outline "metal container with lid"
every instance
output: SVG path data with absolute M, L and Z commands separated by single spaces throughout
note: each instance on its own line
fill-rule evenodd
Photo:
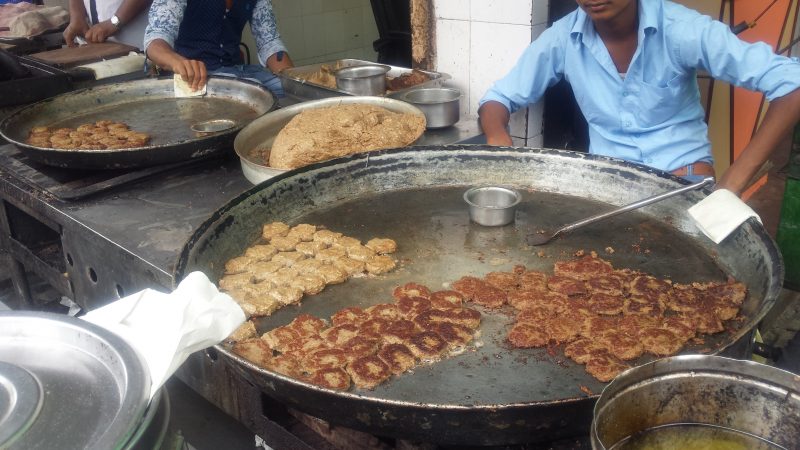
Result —
M 101 449 L 124 448 L 138 432 L 149 403 L 150 381 L 145 364 L 131 346 L 110 331 L 76 318 L 50 313 L 6 311 L 0 313 L 0 449 L 81 448 Z

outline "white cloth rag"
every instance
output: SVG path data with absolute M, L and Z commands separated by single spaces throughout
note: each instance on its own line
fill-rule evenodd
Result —
M 92 71 L 95 75 L 95 79 L 98 80 L 115 76 L 141 71 L 144 66 L 145 60 L 145 55 L 134 52 L 130 52 L 128 55 L 78 66 Z
M 151 380 L 151 399 L 161 386 L 187 358 L 190 354 L 221 342 L 247 319 L 242 310 L 229 295 L 219 292 L 214 284 L 201 272 L 191 272 L 178 286 L 176 290 L 169 294 L 146 289 L 89 312 L 80 318 L 111 331 L 126 340 L 146 362 Z
M 720 243 L 750 217 L 754 217 L 761 223 L 760 217 L 736 195 L 730 191 L 720 188 L 701 201 L 689 208 L 688 212 L 700 230 L 715 243 Z

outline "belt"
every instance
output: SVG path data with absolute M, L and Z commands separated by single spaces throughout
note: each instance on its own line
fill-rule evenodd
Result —
M 704 176 L 715 176 L 714 166 L 706 162 L 697 162 L 692 164 L 687 165 L 674 170 L 670 173 L 677 176 L 697 175 Z

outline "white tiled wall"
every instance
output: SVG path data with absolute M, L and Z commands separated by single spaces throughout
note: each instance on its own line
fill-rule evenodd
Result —
M 369 0 L 271 0 L 281 36 L 297 66 L 345 58 L 354 58 L 374 61 L 378 58 L 371 45 L 378 37 L 378 32 Z
M 548 0 L 434 0 L 435 16 L 436 55 L 435 70 L 450 74 L 453 78 L 449 84 L 462 90 L 463 98 L 461 106 L 462 120 L 477 120 L 478 102 L 494 81 L 507 73 L 530 42 L 544 30 L 547 22 Z M 515 145 L 540 146 L 542 141 L 542 102 L 512 114 L 510 129 Z

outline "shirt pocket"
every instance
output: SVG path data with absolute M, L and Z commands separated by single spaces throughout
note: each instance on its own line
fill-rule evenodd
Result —
M 654 80 L 654 83 L 642 82 L 637 96 L 639 100 L 640 122 L 643 127 L 650 128 L 668 121 L 677 114 L 690 102 L 695 98 L 696 89 L 692 89 L 694 81 L 684 74 L 677 74 L 663 82 Z

